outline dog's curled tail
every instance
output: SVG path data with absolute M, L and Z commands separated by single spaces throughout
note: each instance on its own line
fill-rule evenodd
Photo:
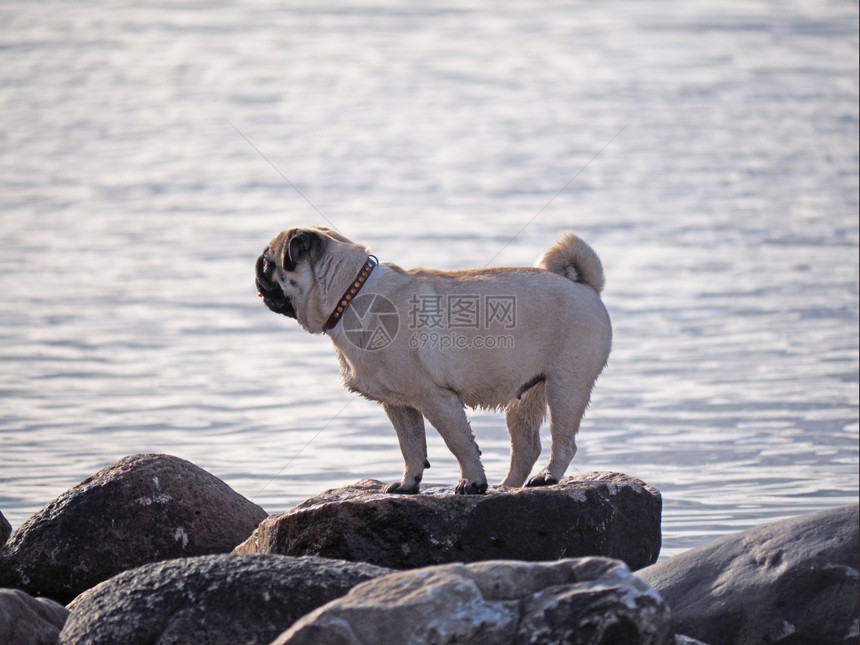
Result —
M 583 240 L 574 234 L 569 232 L 561 235 L 554 245 L 548 249 L 538 262 L 538 266 L 546 270 L 557 274 L 576 282 L 586 284 L 600 294 L 604 287 L 605 281 L 603 266 L 596 252 Z

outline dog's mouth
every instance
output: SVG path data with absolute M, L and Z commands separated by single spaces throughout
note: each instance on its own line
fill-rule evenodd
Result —
M 255 283 L 260 297 L 262 297 L 264 304 L 272 311 L 292 318 L 296 318 L 296 312 L 290 300 L 283 292 L 280 286 L 272 277 L 276 268 L 265 256 L 261 255 L 258 259 L 256 265 L 256 279 Z

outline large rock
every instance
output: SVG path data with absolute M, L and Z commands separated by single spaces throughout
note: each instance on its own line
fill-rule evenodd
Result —
M 122 571 L 150 562 L 179 557 L 229 552 L 247 537 L 266 515 L 265 511 L 234 491 L 222 481 L 187 461 L 172 456 L 146 454 L 127 457 L 100 471 L 57 498 L 18 529 L 0 551 L 0 586 L 17 587 L 35 595 L 44 595 L 65 603 L 86 589 Z
M 343 595 L 355 585 L 391 571 L 370 565 L 313 558 L 294 558 L 272 555 L 243 556 L 215 555 L 180 559 L 151 564 L 115 576 L 76 598 L 69 606 L 72 612 L 61 634 L 60 642 L 64 645 L 133 645 L 203 643 L 208 645 L 267 644 L 300 617 L 320 606 Z
M 518 645 L 523 643 L 596 645 L 612 643 L 661 645 L 673 643 L 668 608 L 657 593 L 633 575 L 623 563 L 603 558 L 585 558 L 546 563 L 503 561 L 445 565 L 392 574 L 355 587 L 350 593 L 302 618 L 276 640 L 272 645 L 354 645 L 379 644 L 442 645 L 467 642 L 485 645 Z
M 69 614 L 63 606 L 45 598 L 34 598 L 21 590 L 11 589 L 0 589 L 0 642 L 4 645 L 55 645 L 61 630 Z
M 579 479 L 567 478 L 555 486 L 517 489 L 490 489 L 486 495 L 455 495 L 452 488 L 435 487 L 422 489 L 421 494 L 408 496 L 383 493 L 384 483 L 367 479 L 345 488 L 332 490 L 262 522 L 249 539 L 235 549 L 235 553 L 277 553 L 291 555 L 313 555 L 364 562 L 400 569 L 448 563 L 503 559 L 536 561 L 593 555 L 617 558 L 635 570 L 655 562 L 660 550 L 661 494 L 638 480 L 615 473 L 591 473 Z
M 0 510 L 0 545 L 4 544 L 7 540 L 11 534 L 12 530 L 11 525 Z
M 659 591 L 671 608 L 676 630 L 715 645 L 738 645 L 768 643 L 802 644 L 857 643 L 860 635 L 860 554 L 858 504 L 778 522 L 746 531 L 691 550 L 638 572 L 639 576 Z

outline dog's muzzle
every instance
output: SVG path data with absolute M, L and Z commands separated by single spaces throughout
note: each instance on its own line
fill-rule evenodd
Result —
M 277 267 L 264 256 L 262 254 L 258 259 L 256 265 L 256 287 L 266 306 L 272 311 L 292 318 L 296 318 L 296 312 L 289 298 L 286 297 L 277 281 L 273 280 L 274 273 Z

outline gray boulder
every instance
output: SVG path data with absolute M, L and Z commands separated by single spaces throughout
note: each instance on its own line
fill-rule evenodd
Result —
M 384 494 L 384 483 L 365 479 L 349 487 L 328 491 L 284 513 L 269 517 L 233 552 L 308 555 L 367 562 L 396 569 L 403 569 L 455 562 L 470 562 L 498 559 L 537 561 L 593 555 L 622 559 L 633 570 L 655 562 L 660 551 L 661 497 L 657 490 L 636 479 L 613 473 L 590 473 L 578 479 L 568 478 L 553 486 L 516 489 L 490 489 L 486 495 L 455 495 L 451 487 L 426 487 L 417 495 Z
M 234 491 L 222 481 L 187 461 L 167 455 L 144 454 L 127 457 L 100 471 L 60 496 L 21 526 L 0 550 L 0 586 L 20 588 L 35 595 L 43 595 L 65 603 L 86 589 L 122 571 L 150 562 L 178 557 L 229 552 L 247 537 L 266 515 L 265 511 Z
M 0 642 L 4 645 L 55 645 L 61 630 L 69 614 L 63 606 L 45 598 L 34 598 L 21 590 L 11 589 L 0 589 Z
M 633 575 L 623 563 L 605 558 L 585 558 L 546 563 L 503 561 L 445 565 L 391 574 L 357 586 L 350 593 L 305 616 L 274 641 L 273 645 L 353 645 L 407 643 L 414 645 L 444 645 L 464 642 L 485 645 L 519 645 L 523 643 L 592 645 L 610 643 L 667 645 L 673 642 L 669 611 L 657 593 Z
M 636 573 L 658 591 L 671 607 L 676 630 L 714 645 L 741 645 L 766 643 L 803 644 L 857 643 L 860 635 L 860 548 L 858 504 L 786 520 L 749 530 L 691 550 Z
M 11 525 L 0 510 L 0 545 L 4 544 L 7 540 L 11 534 L 12 530 Z
M 203 643 L 208 645 L 267 644 L 300 617 L 320 606 L 343 595 L 355 585 L 391 571 L 368 565 L 313 558 L 295 558 L 273 555 L 239 556 L 225 554 L 180 559 L 146 565 L 111 578 L 76 598 L 69 606 L 71 614 L 60 636 L 62 645 L 133 645 Z

